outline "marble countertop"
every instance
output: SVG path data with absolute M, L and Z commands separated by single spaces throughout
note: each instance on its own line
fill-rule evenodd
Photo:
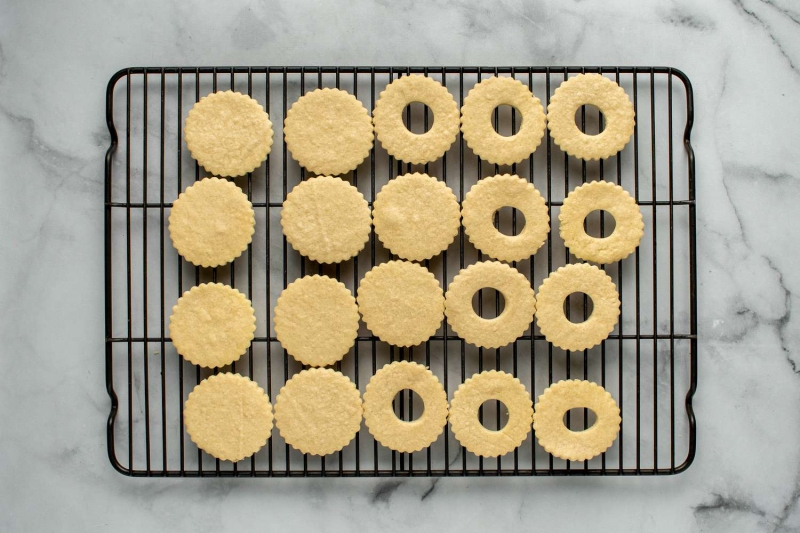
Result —
M 800 6 L 789 0 L 646 1 L 633 4 L 622 0 L 462 2 L 447 1 L 281 2 L 142 1 L 131 5 L 93 0 L 43 4 L 10 0 L 0 3 L 0 250 L 3 261 L 0 333 L 0 531 L 214 531 L 240 529 L 340 531 L 367 530 L 516 530 L 526 527 L 557 531 L 800 531 L 800 314 L 792 313 L 800 294 L 798 226 L 792 222 L 800 192 L 800 30 Z M 103 195 L 103 159 L 108 142 L 103 105 L 107 79 L 126 65 L 396 64 L 427 65 L 665 65 L 680 68 L 693 80 L 696 108 L 693 142 L 697 156 L 699 311 L 699 389 L 694 401 L 698 422 L 697 458 L 687 473 L 661 478 L 302 480 L 129 479 L 113 471 L 106 456 L 105 423 L 110 403 L 104 386 Z

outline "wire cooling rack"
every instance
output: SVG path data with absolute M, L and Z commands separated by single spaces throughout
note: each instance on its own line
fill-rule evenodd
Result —
M 122 69 L 108 83 L 106 109 L 111 141 L 105 160 L 106 383 L 111 405 L 107 428 L 108 456 L 115 469 L 130 476 L 381 476 L 634 475 L 673 474 L 686 470 L 695 457 L 696 427 L 692 404 L 697 375 L 696 244 L 694 157 L 689 138 L 694 117 L 691 83 L 681 71 L 664 67 L 430 67 L 172 67 Z M 527 86 L 547 105 L 556 87 L 574 74 L 599 71 L 622 86 L 634 103 L 637 122 L 633 138 L 620 154 L 602 162 L 582 162 L 563 153 L 547 135 L 533 156 L 517 165 L 500 167 L 479 161 L 460 136 L 443 158 L 427 165 L 409 165 L 393 160 L 377 142 L 368 159 L 347 177 L 371 203 L 386 181 L 404 172 L 423 171 L 446 182 L 460 200 L 479 178 L 509 171 L 533 182 L 547 200 L 553 229 L 545 246 L 530 259 L 513 264 L 537 288 L 548 273 L 577 259 L 570 256 L 558 234 L 558 212 L 567 193 L 581 183 L 601 178 L 621 185 L 637 199 L 645 220 L 645 236 L 634 255 L 603 268 L 616 282 L 621 298 L 620 322 L 605 342 L 589 350 L 568 353 L 547 343 L 536 325 L 512 345 L 499 349 L 478 349 L 458 339 L 446 322 L 425 345 L 406 349 L 387 346 L 362 326 L 355 346 L 336 368 L 350 377 L 362 392 L 375 370 L 394 360 L 412 360 L 428 365 L 443 383 L 449 398 L 466 378 L 485 369 L 501 369 L 518 376 L 535 399 L 549 384 L 565 378 L 590 379 L 603 385 L 617 401 L 623 415 L 620 435 L 609 451 L 589 461 L 571 462 L 554 458 L 538 446 L 532 432 L 516 451 L 498 459 L 481 459 L 460 447 L 448 427 L 430 448 L 411 454 L 393 452 L 376 443 L 365 427 L 343 451 L 322 458 L 304 455 L 287 446 L 275 428 L 266 446 L 254 456 L 234 464 L 221 462 L 197 449 L 183 429 L 183 404 L 194 386 L 213 372 L 189 364 L 177 354 L 168 337 L 168 317 L 180 294 L 197 284 L 213 280 L 233 285 L 251 299 L 257 315 L 257 334 L 248 352 L 227 370 L 251 377 L 267 391 L 272 402 L 285 381 L 303 368 L 276 342 L 271 313 L 278 295 L 289 282 L 310 272 L 334 276 L 354 291 L 367 269 L 392 258 L 373 235 L 358 257 L 338 265 L 320 265 L 300 257 L 287 243 L 280 230 L 280 207 L 287 193 L 307 175 L 287 152 L 281 129 L 287 110 L 300 95 L 319 87 L 338 87 L 355 95 L 369 110 L 390 80 L 416 72 L 443 82 L 459 104 L 475 83 L 492 75 L 512 76 Z M 231 266 L 201 270 L 182 260 L 171 245 L 166 226 L 172 202 L 190 184 L 208 174 L 185 151 L 182 127 L 190 106 L 209 92 L 229 89 L 249 94 L 265 107 L 275 127 L 275 143 L 267 162 L 251 174 L 235 180 L 253 203 L 257 222 L 252 244 Z M 446 252 L 424 263 L 445 286 L 460 269 L 482 258 L 462 232 Z M 425 131 L 436 118 L 420 103 L 406 108 L 406 125 L 417 134 Z M 503 296 L 485 289 L 475 296 L 475 308 L 487 319 L 501 312 Z M 512 108 L 499 107 L 493 118 L 497 131 L 508 136 L 518 129 L 520 118 Z M 406 391 L 394 401 L 397 415 L 410 420 L 421 412 L 420 400 Z M 576 123 L 588 133 L 597 133 L 603 125 L 600 112 L 587 106 L 577 112 Z M 518 212 L 501 210 L 494 221 L 500 231 L 515 235 L 525 224 Z M 506 413 L 497 402 L 481 407 L 482 422 L 492 430 L 505 423 Z M 602 213 L 587 217 L 587 231 L 599 237 L 611 234 L 614 219 Z M 592 301 L 571 295 L 564 307 L 572 319 L 586 318 Z M 577 431 L 592 423 L 593 412 L 578 408 L 565 415 L 567 426 Z

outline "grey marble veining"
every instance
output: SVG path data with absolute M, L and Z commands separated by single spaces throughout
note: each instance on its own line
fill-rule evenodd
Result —
M 491 530 L 506 529 L 654 531 L 800 531 L 800 313 L 793 312 L 800 296 L 796 217 L 800 186 L 800 70 L 800 6 L 789 0 L 732 0 L 644 2 L 607 1 L 368 1 L 356 3 L 272 2 L 144 1 L 129 5 L 95 0 L 52 4 L 6 0 L 0 4 L 0 254 L 4 276 L 0 288 L 0 531 L 282 530 Z M 125 478 L 113 471 L 107 462 L 104 425 L 108 410 L 103 363 L 103 158 L 108 142 L 103 105 L 107 78 L 124 65 L 455 64 L 540 65 L 544 64 L 667 65 L 686 71 L 695 86 L 696 112 L 693 141 L 697 155 L 700 351 L 698 392 L 694 402 L 699 426 L 697 460 L 685 474 L 666 478 L 548 479 L 275 480 L 146 480 Z

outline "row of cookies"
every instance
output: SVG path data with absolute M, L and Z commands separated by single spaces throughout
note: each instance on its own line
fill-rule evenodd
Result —
M 323 176 L 308 179 L 295 186 L 287 196 L 281 211 L 281 226 L 289 244 L 301 254 L 319 263 L 337 263 L 356 256 L 367 243 L 373 226 L 377 237 L 389 251 L 403 259 L 418 261 L 430 259 L 443 251 L 454 241 L 462 224 L 468 238 L 477 249 L 492 258 L 509 262 L 524 260 L 534 254 L 544 244 L 550 231 L 549 209 L 538 190 L 529 182 L 515 175 L 498 175 L 481 179 L 469 191 L 460 207 L 450 187 L 428 174 L 412 173 L 390 180 L 377 194 L 372 211 L 362 194 L 353 186 L 337 177 Z M 242 191 L 231 182 L 218 178 L 206 178 L 188 187 L 173 204 L 169 218 L 170 236 L 178 252 L 187 260 L 199 266 L 214 267 L 230 262 L 247 248 L 254 231 L 255 218 L 252 206 Z M 577 187 L 565 199 L 559 213 L 560 235 L 572 254 L 581 259 L 603 264 L 622 260 L 635 250 L 643 235 L 643 219 L 637 203 L 621 186 L 604 181 L 595 181 Z M 591 211 L 606 210 L 615 218 L 616 226 L 611 235 L 600 238 L 589 236 L 583 224 Z M 525 219 L 524 227 L 518 235 L 505 235 L 494 226 L 495 214 L 503 207 L 517 208 Z
M 411 74 L 394 80 L 380 94 L 370 119 L 368 111 L 356 97 L 340 89 L 322 88 L 303 94 L 286 113 L 283 131 L 287 148 L 295 160 L 310 172 L 321 175 L 342 175 L 354 169 L 368 157 L 376 136 L 387 152 L 398 160 L 418 164 L 434 161 L 446 152 L 461 132 L 466 143 L 480 158 L 495 164 L 510 165 L 528 158 L 539 145 L 547 124 L 554 142 L 570 155 L 587 160 L 607 158 L 619 152 L 629 140 L 634 130 L 634 107 L 624 90 L 613 81 L 599 74 L 581 74 L 564 81 L 554 92 L 546 113 L 539 99 L 521 81 L 508 77 L 491 77 L 480 81 L 470 90 L 460 110 L 448 89 L 432 78 Z M 185 136 L 190 153 L 208 171 L 217 176 L 233 177 L 252 172 L 268 157 L 273 141 L 272 124 L 266 111 L 252 97 L 231 91 L 209 94 L 194 105 L 187 118 Z M 430 129 L 422 134 L 412 133 L 403 122 L 405 108 L 414 101 L 425 105 L 433 112 L 434 122 Z M 594 105 L 604 113 L 604 130 L 596 135 L 586 135 L 575 124 L 575 112 L 584 105 Z M 499 135 L 492 123 L 492 116 L 500 105 L 513 106 L 522 118 L 519 132 L 510 136 Z
M 371 378 L 362 397 L 352 381 L 335 370 L 315 368 L 304 370 L 290 378 L 277 395 L 274 410 L 265 391 L 250 379 L 238 374 L 224 373 L 211 376 L 196 386 L 189 396 L 184 409 L 184 421 L 188 435 L 199 447 L 218 459 L 238 461 L 255 453 L 267 443 L 274 423 L 285 442 L 303 453 L 323 456 L 341 450 L 353 440 L 360 429 L 362 420 L 377 442 L 395 451 L 410 453 L 427 448 L 438 439 L 448 422 L 456 439 L 469 451 L 481 457 L 500 457 L 519 447 L 532 429 L 541 447 L 556 457 L 574 461 L 588 460 L 606 451 L 617 437 L 621 424 L 620 411 L 611 394 L 595 383 L 577 380 L 560 381 L 547 387 L 534 406 L 524 385 L 511 374 L 494 370 L 474 375 L 459 386 L 448 405 L 447 394 L 436 376 L 425 366 L 410 361 L 398 361 L 384 366 Z M 403 390 L 413 390 L 424 402 L 419 418 L 411 422 L 400 419 L 394 411 L 394 398 Z M 480 407 L 488 400 L 501 401 L 508 413 L 507 423 L 496 430 L 487 429 L 480 420 Z M 596 422 L 584 431 L 571 431 L 563 421 L 565 414 L 572 408 L 587 408 L 595 413 Z

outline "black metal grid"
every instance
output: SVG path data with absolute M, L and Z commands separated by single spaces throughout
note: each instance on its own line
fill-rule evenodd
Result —
M 122 69 L 108 83 L 106 109 L 111 141 L 105 160 L 106 379 L 111 408 L 107 427 L 108 457 L 116 470 L 130 476 L 375 476 L 572 475 L 632 475 L 675 474 L 688 468 L 695 456 L 696 427 L 692 404 L 697 375 L 697 338 L 694 156 L 690 142 L 693 114 L 692 86 L 683 72 L 667 67 L 173 67 Z M 302 94 L 317 87 L 340 87 L 356 95 L 370 110 L 386 83 L 408 73 L 429 75 L 446 85 L 459 103 L 477 80 L 494 75 L 511 75 L 530 87 L 546 106 L 555 88 L 572 74 L 599 71 L 624 87 L 636 106 L 637 123 L 633 139 L 620 154 L 603 162 L 582 162 L 565 155 L 547 136 L 532 157 L 515 166 L 501 167 L 479 161 L 460 137 L 443 158 L 425 166 L 395 162 L 377 143 L 369 158 L 348 177 L 370 202 L 386 180 L 408 171 L 424 171 L 445 181 L 461 200 L 476 179 L 497 173 L 514 172 L 532 181 L 547 199 L 553 228 L 546 246 L 531 259 L 513 264 L 537 286 L 546 275 L 572 259 L 557 233 L 557 211 L 568 191 L 584 181 L 602 178 L 620 184 L 638 200 L 645 219 L 645 238 L 633 256 L 604 268 L 617 284 L 623 306 L 619 325 L 602 345 L 582 352 L 565 352 L 548 344 L 535 326 L 511 346 L 496 350 L 477 349 L 461 341 L 446 324 L 421 347 L 406 349 L 385 346 L 362 327 L 355 347 L 336 368 L 350 376 L 362 392 L 377 367 L 401 358 L 425 363 L 442 380 L 449 397 L 471 373 L 494 367 L 514 373 L 535 397 L 551 382 L 570 377 L 595 380 L 612 393 L 622 410 L 621 434 L 610 450 L 591 461 L 571 462 L 553 458 L 539 447 L 532 433 L 514 453 L 498 459 L 481 459 L 462 449 L 448 428 L 431 448 L 412 454 L 395 453 L 378 445 L 363 426 L 356 439 L 341 452 L 322 458 L 304 456 L 284 443 L 276 430 L 261 452 L 236 464 L 221 463 L 197 449 L 183 430 L 182 405 L 191 389 L 210 373 L 186 362 L 176 354 L 166 333 L 170 309 L 181 293 L 197 283 L 216 280 L 238 287 L 252 300 L 259 320 L 252 348 L 229 369 L 250 376 L 264 387 L 272 401 L 286 378 L 303 368 L 280 347 L 271 325 L 273 303 L 287 283 L 309 271 L 329 274 L 354 290 L 366 269 L 391 258 L 374 236 L 359 257 L 339 265 L 325 266 L 300 258 L 287 244 L 278 224 L 282 199 L 306 174 L 287 153 L 280 128 L 287 109 Z M 251 95 L 266 108 L 275 126 L 275 142 L 268 162 L 251 174 L 235 180 L 251 200 L 258 217 L 253 243 L 232 266 L 201 270 L 183 261 L 173 249 L 165 230 L 171 202 L 189 184 L 207 175 L 182 147 L 182 124 L 191 105 L 208 92 L 232 88 Z M 462 232 L 447 252 L 424 263 L 445 285 L 464 266 L 481 259 Z M 480 291 L 476 304 L 485 317 L 500 312 L 500 296 Z M 515 112 L 495 111 L 495 128 L 508 135 L 520 120 Z M 409 108 L 406 119 L 413 132 L 430 124 L 429 111 Z M 577 119 L 588 133 L 603 120 L 599 112 L 582 109 Z M 498 427 L 504 415 L 499 406 L 480 411 L 486 427 Z M 496 217 L 499 229 L 518 232 L 517 212 Z M 607 236 L 609 223 L 604 216 L 588 219 L 588 230 Z M 413 415 L 413 397 L 404 394 L 395 404 L 399 416 Z M 587 299 L 570 298 L 566 312 L 586 316 Z M 566 422 L 573 430 L 585 427 L 588 412 L 567 414 Z

